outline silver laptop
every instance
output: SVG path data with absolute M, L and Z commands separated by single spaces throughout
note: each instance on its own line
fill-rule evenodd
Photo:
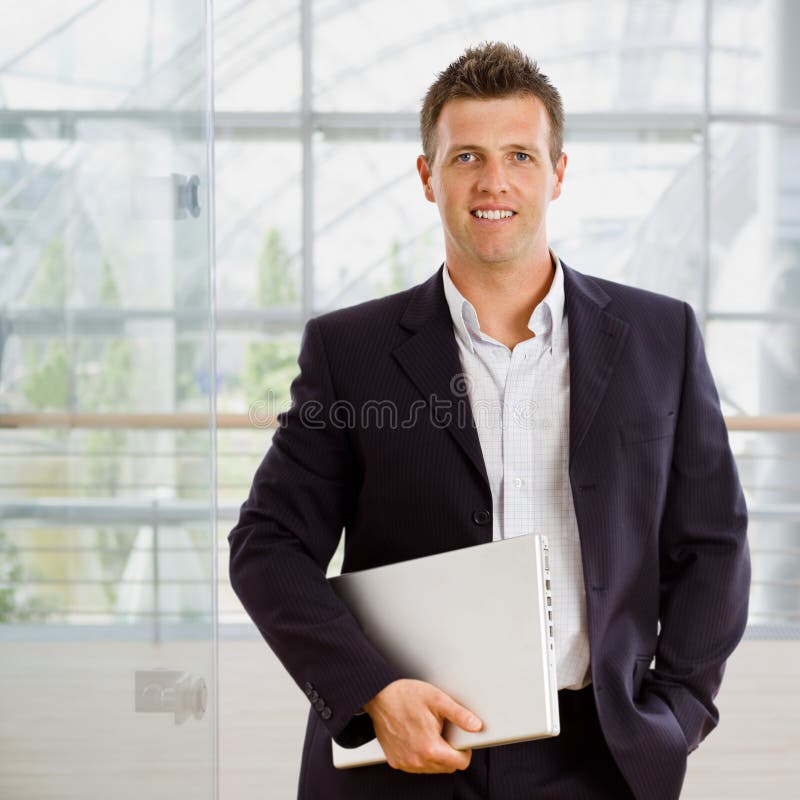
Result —
M 370 641 L 403 675 L 432 683 L 478 715 L 485 727 L 473 734 L 447 722 L 442 736 L 456 749 L 478 748 L 558 735 L 559 723 L 547 537 L 527 535 L 333 577 L 329 583 L 350 608 Z M 333 764 L 340 769 L 387 761 L 379 742 L 375 739 L 357 748 L 344 748 L 333 742 Z

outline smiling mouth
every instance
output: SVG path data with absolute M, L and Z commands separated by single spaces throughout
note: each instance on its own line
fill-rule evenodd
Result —
M 494 220 L 508 219 L 516 215 L 516 212 L 509 210 L 474 209 L 470 212 L 472 216 L 479 219 Z

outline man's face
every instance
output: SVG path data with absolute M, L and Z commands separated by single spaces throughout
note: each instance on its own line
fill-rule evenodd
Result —
M 547 250 L 546 213 L 549 202 L 559 196 L 566 165 L 566 155 L 562 154 L 554 171 L 549 152 L 550 139 L 549 120 L 543 103 L 534 96 L 512 96 L 498 99 L 457 99 L 446 102 L 437 121 L 434 165 L 428 165 L 423 155 L 418 158 L 417 165 L 427 200 L 437 203 L 444 229 L 448 264 L 477 268 L 512 266 L 523 267 Z

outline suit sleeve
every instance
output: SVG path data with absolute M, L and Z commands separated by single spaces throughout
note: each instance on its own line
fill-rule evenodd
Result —
M 664 514 L 660 531 L 660 629 L 654 670 L 649 673 L 646 690 L 660 697 L 669 706 L 682 728 L 690 753 L 718 723 L 718 713 L 713 701 L 722 680 L 725 662 L 742 637 L 747 621 L 750 567 L 746 537 L 747 511 L 715 385 L 705 356 L 701 333 L 691 308 L 686 304 L 686 355 L 682 394 Z
M 235 592 L 268 644 L 305 694 L 336 741 L 343 746 L 354 747 L 374 737 L 370 716 L 358 713 L 362 706 L 387 685 L 401 676 L 372 646 L 349 611 L 330 587 L 324 575 L 358 495 L 360 481 L 358 464 L 353 454 L 348 431 L 333 423 L 329 412 L 336 399 L 318 321 L 312 320 L 306 325 L 299 357 L 300 373 L 292 385 L 292 408 L 280 416 L 271 446 L 256 473 L 249 496 L 242 507 L 238 523 L 230 533 L 230 579 Z

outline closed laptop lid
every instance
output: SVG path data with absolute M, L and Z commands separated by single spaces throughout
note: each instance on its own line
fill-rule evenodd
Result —
M 342 575 L 329 579 L 333 588 L 351 610 L 372 643 L 403 675 L 432 683 L 478 715 L 485 722 L 482 731 L 473 734 L 447 723 L 442 735 L 457 749 L 484 747 L 557 735 L 559 731 L 557 692 L 546 536 L 528 535 Z M 336 767 L 360 766 L 387 760 L 376 738 L 358 748 L 344 748 L 333 742 L 333 760 Z

